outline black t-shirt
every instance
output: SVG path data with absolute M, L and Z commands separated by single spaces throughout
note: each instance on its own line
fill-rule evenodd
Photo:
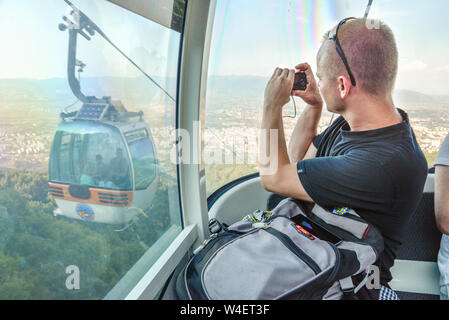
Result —
M 301 182 L 310 197 L 320 206 L 331 209 L 337 207 L 348 207 L 354 209 L 361 217 L 378 228 L 384 238 L 384 250 L 377 263 L 381 271 L 381 283 L 385 284 L 392 280 L 390 271 L 401 243 L 402 236 L 408 223 L 409 218 L 419 204 L 422 194 L 427 175 L 427 162 L 417 142 L 413 131 L 409 124 L 408 115 L 403 111 L 398 109 L 404 119 L 402 123 L 375 130 L 360 132 L 351 132 L 348 124 L 344 118 L 340 116 L 334 123 L 321 134 L 315 138 L 313 142 L 317 150 L 316 158 L 302 161 L 297 164 L 298 174 Z

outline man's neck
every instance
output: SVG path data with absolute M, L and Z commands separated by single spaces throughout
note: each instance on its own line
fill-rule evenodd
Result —
M 392 99 L 388 97 L 384 99 L 374 99 L 370 97 L 362 97 L 359 99 L 354 99 L 350 101 L 350 105 L 355 107 L 348 107 L 346 111 L 342 115 L 349 125 L 352 131 L 365 131 L 374 130 L 395 125 L 403 121 L 402 116 L 394 106 Z

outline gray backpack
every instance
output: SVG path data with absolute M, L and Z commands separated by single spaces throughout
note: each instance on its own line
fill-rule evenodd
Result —
M 224 227 L 216 221 L 211 225 L 213 234 L 194 255 L 186 265 L 177 271 L 176 280 L 176 291 L 179 299 L 188 300 L 261 300 L 284 299 L 341 299 L 344 292 L 353 292 L 355 288 L 350 277 L 363 273 L 368 267 L 376 262 L 383 248 L 383 238 L 377 230 L 361 218 L 352 210 L 344 208 L 330 212 L 315 204 L 312 209 L 306 204 L 294 199 L 284 199 L 272 212 L 257 211 L 229 227 Z

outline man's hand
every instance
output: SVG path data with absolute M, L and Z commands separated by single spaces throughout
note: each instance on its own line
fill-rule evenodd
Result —
M 306 73 L 307 79 L 307 83 L 308 81 L 307 90 L 303 91 L 296 90 L 292 92 L 292 95 L 297 96 L 301 98 L 309 105 L 313 107 L 317 107 L 322 108 L 323 104 L 323 100 L 321 96 L 314 76 L 310 65 L 306 63 L 302 63 L 295 67 L 297 71 Z
M 263 186 L 266 190 L 290 197 L 308 201 L 313 201 L 305 190 L 300 181 L 297 172 L 296 164 L 290 162 L 287 151 L 282 119 L 282 107 L 290 101 L 294 82 L 295 70 L 283 69 L 277 68 L 267 85 L 265 92 L 264 107 L 261 129 L 261 137 L 260 141 L 270 141 L 265 146 L 261 145 L 260 152 L 260 159 L 269 158 L 268 165 L 260 162 L 259 167 L 261 182 Z M 275 146 L 271 145 L 273 129 L 277 133 L 275 139 L 277 139 Z
M 290 97 L 292 92 L 294 82 L 295 70 L 276 68 L 273 74 L 266 87 L 265 92 L 264 107 L 272 109 L 273 108 L 276 110 L 280 109 L 284 106 L 290 101 Z

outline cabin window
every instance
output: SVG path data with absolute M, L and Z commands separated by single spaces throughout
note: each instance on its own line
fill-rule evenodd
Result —
M 55 137 L 50 167 L 50 181 L 66 184 L 79 184 L 94 188 L 118 190 L 132 190 L 132 174 L 126 146 L 119 132 L 112 127 L 90 122 L 83 121 L 79 123 L 64 123 L 60 125 Z
M 0 0 L 0 36 L 4 41 L 0 63 L 0 264 L 0 299 L 124 299 L 183 230 L 176 164 L 170 160 L 171 135 L 175 128 L 177 86 L 185 0 L 152 1 L 150 6 L 144 1 L 98 0 L 69 0 L 99 27 L 112 43 L 145 72 L 141 72 L 97 32 L 87 38 L 77 35 L 76 66 L 71 84 L 68 80 L 69 29 L 57 26 L 64 23 L 63 15 L 76 24 L 75 12 L 62 0 L 54 1 Z M 76 120 L 76 112 L 92 98 L 110 97 L 110 103 L 121 114 L 102 120 L 98 103 L 84 113 L 83 120 Z M 62 120 L 60 113 L 71 115 Z M 70 199 L 75 194 L 80 201 Z
M 71 146 L 72 140 L 72 136 L 70 133 L 62 132 L 55 138 L 55 143 L 59 143 L 59 153 L 55 153 L 53 158 L 54 164 L 52 167 L 52 175 L 59 178 L 63 181 L 70 181 L 72 178 L 72 171 L 73 173 L 71 162 L 71 156 L 72 150 Z
M 142 129 L 135 132 L 132 132 L 125 135 L 129 146 L 134 169 L 135 183 L 135 190 L 144 190 L 156 179 L 157 169 L 157 161 L 153 144 L 146 130 Z

